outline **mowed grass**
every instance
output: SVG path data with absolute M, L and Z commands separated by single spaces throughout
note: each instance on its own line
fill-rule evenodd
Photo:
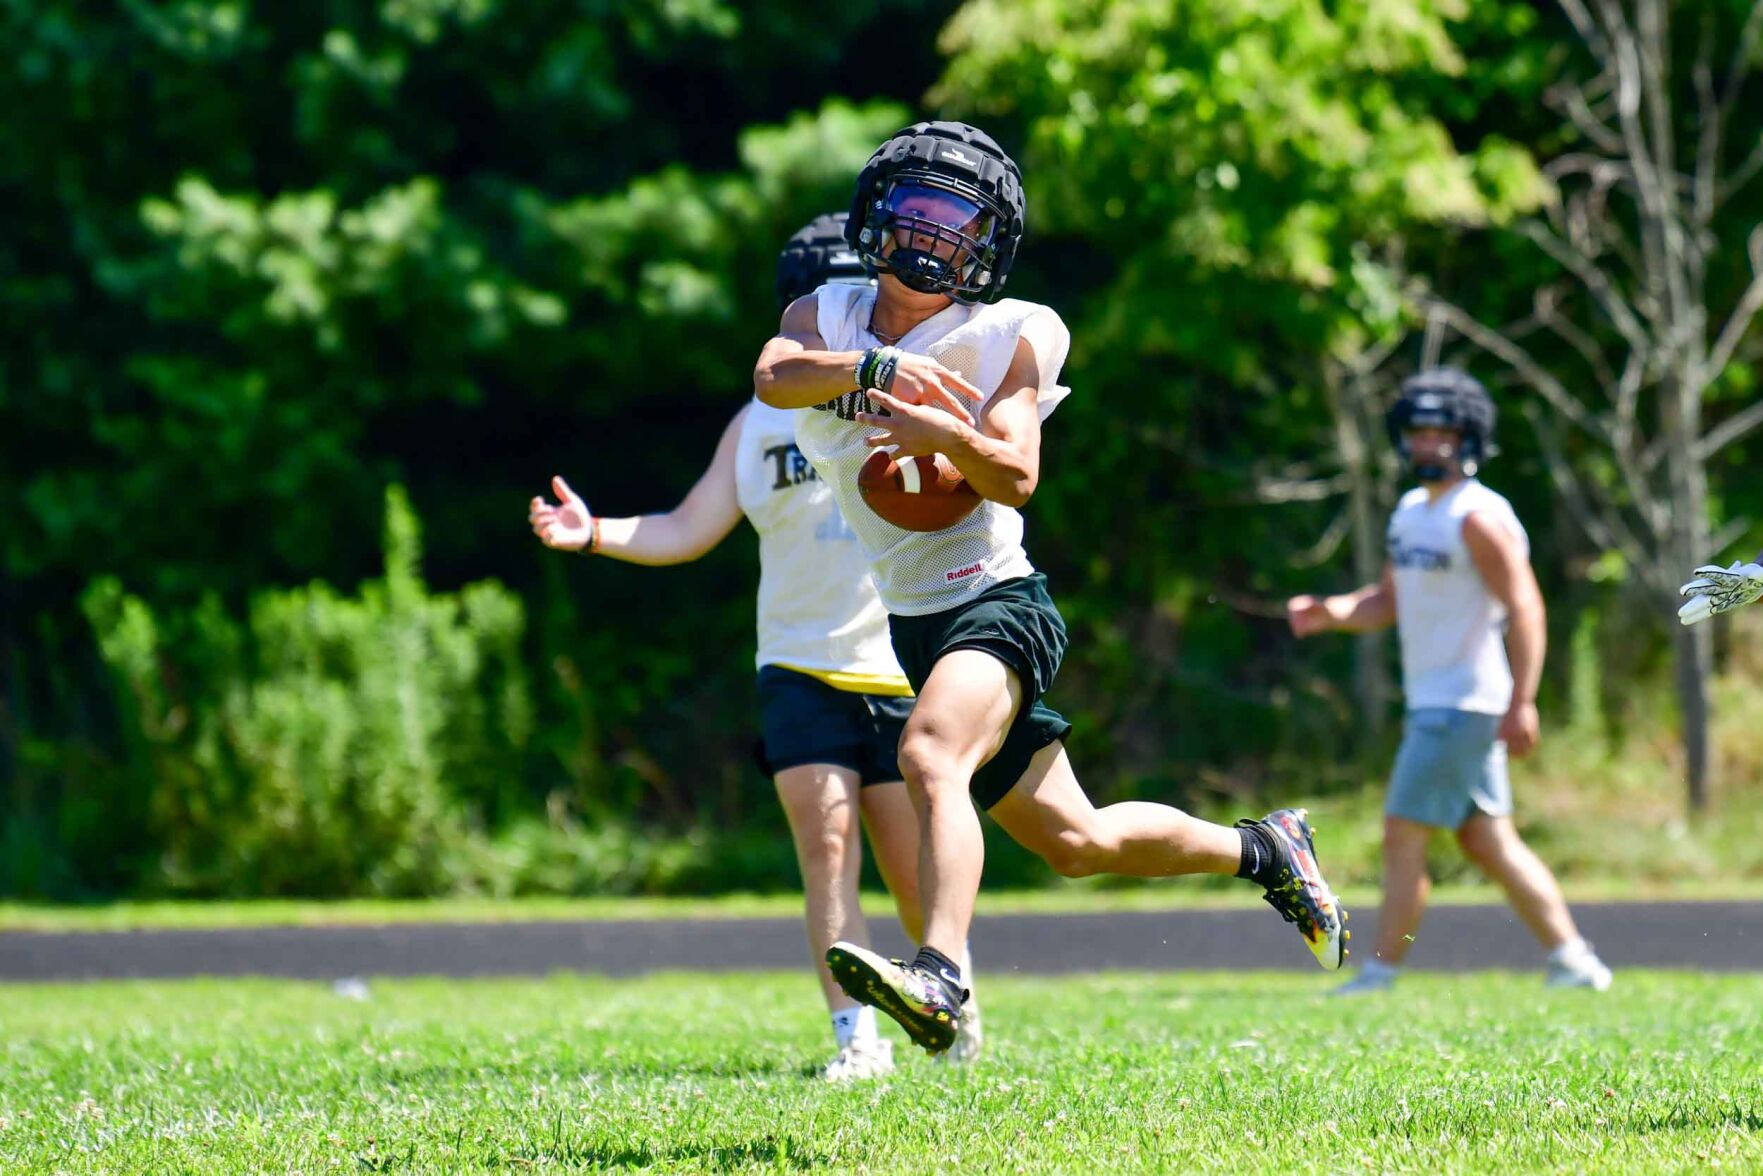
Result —
M 832 1088 L 805 1075 L 829 1051 L 825 1018 L 806 974 L 374 984 L 366 1002 L 342 998 L 325 986 L 273 981 L 212 981 L 0 988 L 0 1171 L 24 1172 L 795 1170 L 900 1171 L 1695 1171 L 1763 1168 L 1763 1008 L 1757 979 L 1626 973 L 1609 995 L 1545 992 L 1538 976 L 1411 977 L 1391 1000 L 1326 1001 L 1324 976 L 1114 974 L 1071 979 L 985 979 L 989 1053 L 975 1068 L 950 1072 L 901 1046 L 901 1071 L 876 1084 Z

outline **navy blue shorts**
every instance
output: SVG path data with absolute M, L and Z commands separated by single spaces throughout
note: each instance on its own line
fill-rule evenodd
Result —
M 975 772 L 969 789 L 979 807 L 988 811 L 1013 788 L 1042 749 L 1067 737 L 1072 724 L 1040 699 L 1055 679 L 1067 646 L 1067 628 L 1048 591 L 1044 575 L 1037 573 L 996 584 L 951 610 L 920 616 L 890 616 L 890 631 L 896 656 L 914 690 L 922 690 L 937 660 L 956 650 L 975 649 L 990 654 L 1018 675 L 1024 700 L 998 752 Z
M 757 692 L 761 715 L 761 768 L 769 775 L 807 764 L 831 764 L 855 771 L 864 785 L 900 780 L 897 756 L 900 737 L 915 700 L 911 697 L 872 695 L 839 690 L 810 675 L 776 666 L 763 666 L 757 674 Z

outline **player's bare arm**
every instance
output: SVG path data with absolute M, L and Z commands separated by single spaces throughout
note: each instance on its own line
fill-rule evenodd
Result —
M 779 333 L 766 343 L 754 370 L 754 392 L 761 402 L 779 408 L 804 408 L 820 404 L 851 391 L 855 385 L 855 373 L 863 351 L 828 351 L 818 331 L 818 298 L 810 294 L 792 303 L 781 317 Z M 883 390 L 906 403 L 933 406 L 968 422 L 972 420 L 966 405 L 981 400 L 981 392 L 958 373 L 946 368 L 928 356 L 900 351 L 894 373 Z
M 1386 565 L 1378 581 L 1350 593 L 1324 597 L 1302 595 L 1292 598 L 1287 605 L 1288 621 L 1296 637 L 1303 638 L 1334 631 L 1369 632 L 1381 630 L 1394 624 L 1396 616 L 1396 596 L 1392 569 Z
M 529 503 L 529 520 L 536 536 L 548 547 L 572 552 L 591 548 L 594 553 L 636 564 L 662 566 L 690 562 L 704 556 L 734 529 L 741 517 L 736 488 L 736 448 L 746 410 L 744 406 L 725 428 L 710 464 L 679 505 L 667 513 L 621 518 L 596 518 L 561 476 L 553 478 L 552 487 L 560 502 L 555 506 L 536 496 Z
M 1524 756 L 1535 748 L 1540 733 L 1536 699 L 1546 648 L 1546 610 L 1531 564 L 1516 536 L 1494 518 L 1479 512 L 1466 516 L 1462 531 L 1466 547 L 1488 591 L 1507 607 L 1509 618 L 1507 648 L 1513 679 L 1513 697 L 1499 734 L 1513 756 Z

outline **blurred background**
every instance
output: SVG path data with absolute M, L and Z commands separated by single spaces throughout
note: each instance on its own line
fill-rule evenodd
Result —
M 1332 872 L 1345 883 L 1375 881 L 1381 784 L 1401 714 L 1389 641 L 1293 642 L 1280 605 L 1295 590 L 1345 590 L 1376 575 L 1398 480 L 1381 413 L 1399 379 L 1429 361 L 1464 364 L 1497 394 L 1502 452 L 1485 472 L 1529 526 L 1551 616 L 1542 753 L 1517 773 L 1521 824 L 1572 890 L 1719 889 L 1763 879 L 1763 616 L 1681 631 L 1673 591 L 1694 564 L 1757 550 L 1763 231 L 1763 7 L 1739 0 L 1597 6 L 1456 0 L 845 0 L 390 0 L 325 4 L 24 0 L 0 7 L 0 606 L 0 896 L 32 899 L 693 893 L 795 888 L 794 855 L 769 785 L 751 761 L 754 546 L 743 530 L 698 565 L 653 571 L 543 551 L 525 526 L 525 501 L 562 472 L 601 515 L 671 508 L 706 465 L 774 321 L 772 258 L 801 222 L 847 204 L 854 173 L 878 141 L 919 117 L 961 118 L 987 127 L 1024 166 L 1030 230 L 1008 292 L 1053 304 L 1072 327 L 1071 398 L 1051 421 L 1026 541 L 1073 625 L 1073 647 L 1051 701 L 1078 723 L 1072 753 L 1099 801 L 1152 796 L 1225 817 L 1300 798 L 1320 813 Z M 988 884 L 1042 883 L 1044 867 L 997 843 Z

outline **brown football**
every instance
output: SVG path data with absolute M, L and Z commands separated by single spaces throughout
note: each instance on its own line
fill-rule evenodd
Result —
M 941 453 L 899 461 L 890 453 L 879 449 L 870 455 L 858 473 L 858 487 L 867 506 L 882 519 L 902 529 L 923 532 L 939 531 L 954 525 L 978 507 L 981 498 L 951 461 Z

